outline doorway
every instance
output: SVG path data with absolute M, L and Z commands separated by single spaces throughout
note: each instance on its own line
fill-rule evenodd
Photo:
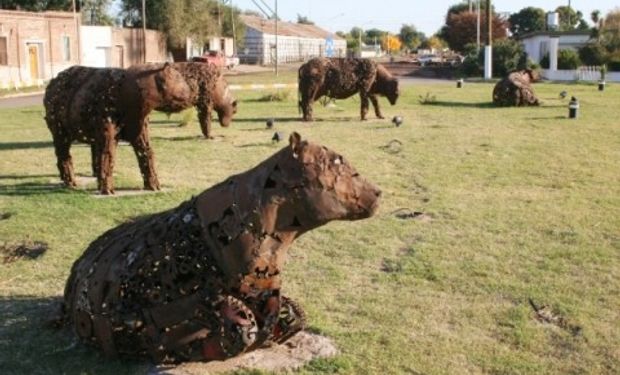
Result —
M 40 75 L 42 65 L 41 60 L 41 49 L 39 43 L 28 43 L 27 48 L 29 67 L 30 76 L 31 80 L 36 80 L 41 78 L 41 73 Z

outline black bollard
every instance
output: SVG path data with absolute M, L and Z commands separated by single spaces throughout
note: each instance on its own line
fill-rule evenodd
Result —
M 574 119 L 577 118 L 579 107 L 579 103 L 576 97 L 572 96 L 571 101 L 569 103 L 569 117 L 570 119 Z
M 463 79 L 459 79 L 458 81 L 457 79 L 456 86 L 458 88 L 462 88 L 463 84 Z
M 598 86 L 598 90 L 600 91 L 604 91 L 606 83 L 605 81 L 601 80 L 600 82 L 599 80 Z
M 402 116 L 394 116 L 392 120 L 392 124 L 393 122 L 395 126 L 398 127 L 402 124 L 403 120 Z
M 266 121 L 266 125 L 267 129 L 271 129 L 272 128 L 274 124 L 274 120 L 273 118 L 270 118 Z

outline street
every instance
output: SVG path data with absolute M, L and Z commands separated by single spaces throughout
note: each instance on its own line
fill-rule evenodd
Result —
M 42 105 L 43 101 L 43 93 L 34 93 L 36 94 L 31 94 L 20 96 L 11 97 L 5 98 L 0 98 L 0 108 L 16 108 L 30 106 L 38 105 Z

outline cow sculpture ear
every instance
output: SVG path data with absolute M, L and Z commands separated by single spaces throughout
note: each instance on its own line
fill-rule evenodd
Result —
M 289 143 L 291 148 L 293 152 L 293 157 L 297 159 L 300 149 L 302 140 L 300 134 L 296 132 L 294 132 L 290 135 L 289 139 Z

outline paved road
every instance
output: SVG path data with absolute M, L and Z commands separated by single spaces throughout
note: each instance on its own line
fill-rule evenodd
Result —
M 28 106 L 41 105 L 43 104 L 43 96 L 42 92 L 37 94 L 29 95 L 15 97 L 5 98 L 0 98 L 0 108 L 15 108 Z

